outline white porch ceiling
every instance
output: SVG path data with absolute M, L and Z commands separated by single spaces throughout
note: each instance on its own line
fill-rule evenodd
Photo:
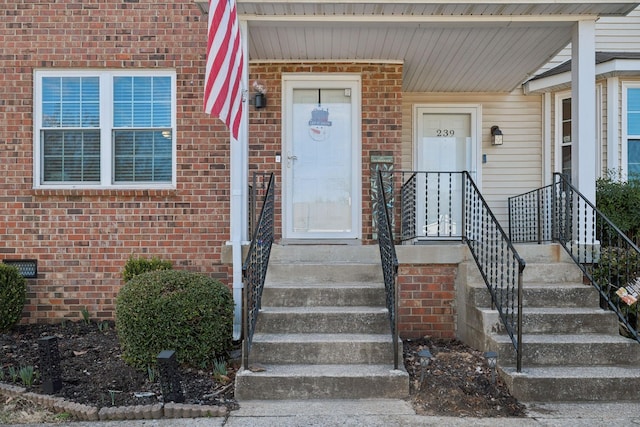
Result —
M 248 21 L 248 45 L 250 61 L 396 61 L 404 63 L 404 91 L 412 92 L 508 92 L 516 88 L 569 43 L 575 22 L 589 17 L 625 15 L 638 6 L 637 2 L 619 1 L 615 2 L 586 0 L 580 1 L 551 0 L 546 3 L 533 1 L 437 2 L 427 0 L 326 2 L 321 0 L 268 1 L 264 0 L 237 0 L 239 17 Z

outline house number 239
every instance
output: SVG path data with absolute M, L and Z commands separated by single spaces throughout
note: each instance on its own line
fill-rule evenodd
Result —
M 439 137 L 447 137 L 454 136 L 454 132 L 455 133 L 453 129 L 437 129 L 436 132 L 436 136 Z

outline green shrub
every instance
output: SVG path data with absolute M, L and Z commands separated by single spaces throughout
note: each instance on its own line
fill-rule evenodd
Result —
M 13 326 L 20 319 L 26 300 L 26 282 L 24 278 L 16 267 L 0 263 L 0 332 L 4 332 Z
M 149 272 L 136 276 L 125 284 L 116 298 L 116 326 L 124 359 L 130 364 L 140 369 L 145 369 L 149 366 L 155 366 L 157 355 L 163 350 L 175 350 L 177 359 L 181 363 L 196 367 L 212 365 L 217 357 L 226 357 L 232 345 L 233 313 L 234 305 L 232 295 L 228 288 L 219 282 L 201 274 L 176 270 Z
M 640 242 L 640 181 L 636 180 L 622 181 L 618 181 L 610 177 L 598 179 L 596 183 L 596 205 L 599 210 L 636 244 Z M 597 236 L 604 242 L 608 241 L 608 237 L 606 227 L 603 231 L 604 236 Z
M 171 261 L 165 260 L 161 260 L 155 257 L 149 259 L 130 257 L 125 265 L 123 272 L 123 278 L 125 282 L 127 282 L 136 276 L 150 271 L 165 270 L 171 270 L 173 267 Z
M 605 287 L 612 287 L 614 291 L 620 287 L 625 285 L 640 274 L 640 255 L 630 248 L 608 247 L 602 247 L 600 253 L 599 259 L 593 270 L 593 277 L 600 286 Z

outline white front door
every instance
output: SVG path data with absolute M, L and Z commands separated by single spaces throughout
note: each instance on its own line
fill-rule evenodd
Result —
M 361 237 L 361 173 L 359 123 L 359 78 L 326 80 L 323 76 L 287 76 L 284 81 L 284 114 L 285 120 L 283 145 L 284 179 L 283 205 L 284 223 L 283 237 L 291 239 L 355 239 Z
M 477 184 L 478 171 L 477 164 L 477 143 L 479 132 L 479 106 L 431 106 L 427 107 L 417 107 L 415 111 L 416 135 L 415 167 L 417 171 L 426 172 L 418 175 L 418 195 L 416 209 L 416 236 L 444 238 L 461 236 L 462 231 L 462 175 L 458 172 L 467 171 Z

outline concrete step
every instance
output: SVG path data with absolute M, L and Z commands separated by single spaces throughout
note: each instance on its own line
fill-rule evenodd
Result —
M 636 342 L 618 335 L 604 334 L 565 334 L 561 335 L 539 334 L 524 334 L 522 339 L 523 343 L 523 354 L 522 363 L 524 367 L 543 366 L 583 366 L 610 365 L 631 366 L 640 362 L 640 345 Z M 515 366 L 516 362 L 515 353 L 512 342 L 508 336 L 495 334 L 491 336 L 493 343 L 491 347 L 499 353 L 499 366 Z
M 552 263 L 556 262 L 573 263 L 566 250 L 556 243 L 549 243 L 539 244 L 532 243 L 528 244 L 517 244 L 513 246 L 521 257 L 527 264 L 532 263 Z
M 559 283 L 555 284 L 545 283 L 529 283 L 525 282 L 523 285 L 523 305 L 525 308 L 542 307 L 599 307 L 599 295 L 597 290 L 591 286 L 578 283 Z M 477 307 L 491 307 L 491 299 L 489 291 L 485 285 L 476 285 L 468 287 L 469 296 Z M 503 291 L 504 295 L 508 291 Z
M 534 308 L 526 307 L 523 312 L 523 333 L 528 334 L 609 334 L 614 335 L 618 333 L 618 320 L 615 313 L 597 308 Z
M 270 255 L 270 264 L 288 263 L 369 263 L 380 263 L 380 258 L 378 245 L 294 245 L 273 245 Z
M 583 273 L 578 267 L 573 264 L 565 263 L 527 263 L 526 267 L 523 272 L 523 279 L 524 283 L 549 283 L 553 284 L 564 283 L 582 283 Z
M 507 385 L 512 395 L 523 402 L 546 401 L 584 402 L 601 401 L 629 401 L 636 405 L 640 398 L 640 367 L 628 366 L 577 366 L 543 367 L 525 367 L 520 374 L 513 368 L 500 367 L 500 375 Z
M 290 263 L 288 264 L 270 263 L 268 268 L 265 285 L 266 286 L 273 283 L 282 284 L 297 284 L 346 283 L 360 282 L 367 283 L 384 283 L 382 269 L 380 264 L 350 263 Z
M 251 360 L 261 364 L 307 364 L 311 365 L 326 364 L 342 364 L 346 363 L 359 364 L 386 364 L 393 363 L 393 348 L 391 334 L 324 334 L 320 333 L 290 334 L 256 333 L 253 338 L 251 353 Z M 398 351 L 402 351 L 401 345 Z
M 350 364 L 348 365 L 264 365 L 265 370 L 260 372 L 253 372 L 249 370 L 242 370 L 237 373 L 235 383 L 235 398 L 241 401 L 253 399 L 268 400 L 301 399 L 337 399 L 406 398 L 409 394 L 408 373 L 402 369 L 394 370 L 392 365 L 370 365 Z
M 320 307 L 265 307 L 260 312 L 256 332 L 266 332 L 279 334 L 288 333 L 347 333 L 390 334 L 389 311 L 383 307 Z
M 599 308 L 541 308 L 537 307 L 533 308 L 526 307 L 523 312 L 523 322 L 522 326 L 524 334 L 617 334 L 619 326 L 617 317 L 613 312 L 603 310 Z M 479 319 L 489 325 L 498 325 L 493 327 L 493 332 L 503 331 L 504 327 L 500 324 L 498 312 L 492 309 L 478 308 L 481 312 Z M 517 314 L 517 309 L 513 314 L 514 318 Z
M 295 284 L 282 284 L 270 283 L 263 289 L 262 302 L 263 306 L 293 307 L 298 306 L 379 306 L 384 307 L 386 303 L 385 298 L 384 284 L 382 282 L 376 283 L 370 283 L 354 282 L 356 283 L 310 284 L 299 285 Z
M 523 273 L 523 283 L 537 283 L 539 284 L 546 283 L 554 285 L 564 283 L 582 283 L 583 275 L 580 269 L 574 264 L 559 262 L 554 263 L 527 263 Z M 466 278 L 469 284 L 474 284 L 485 283 L 475 263 L 468 263 L 466 270 Z

